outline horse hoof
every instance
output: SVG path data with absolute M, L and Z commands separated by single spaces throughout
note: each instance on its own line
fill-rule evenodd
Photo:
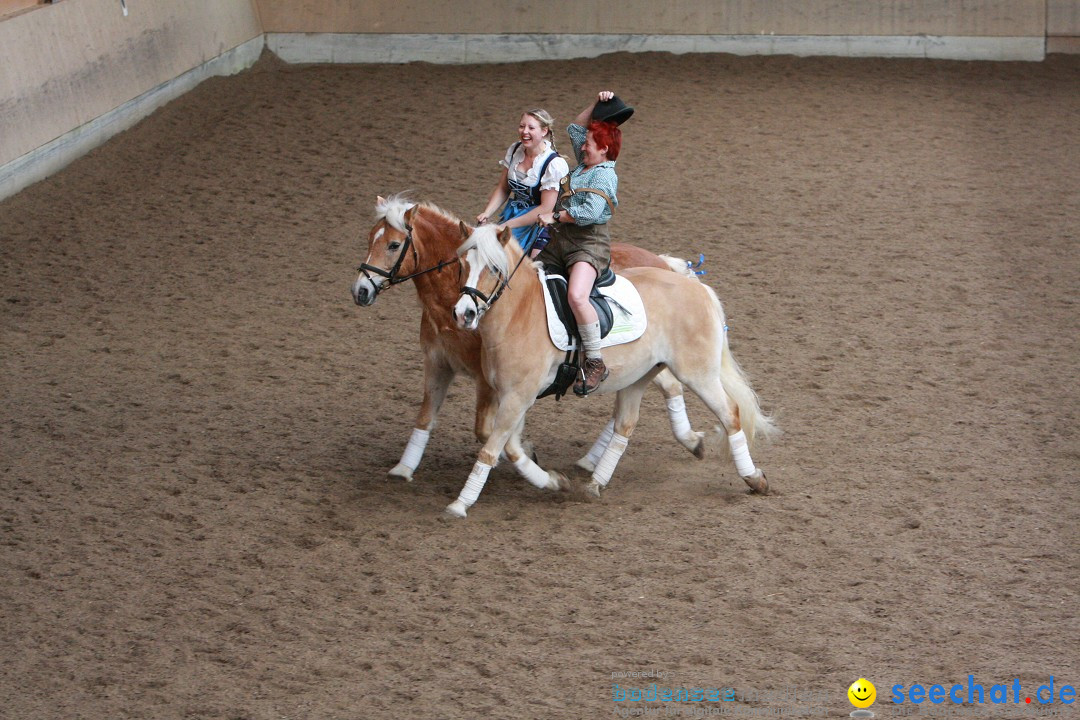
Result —
M 556 491 L 564 491 L 570 489 L 570 482 L 567 476 L 560 472 L 556 471 L 548 471 L 549 478 L 548 489 Z
M 587 495 L 597 498 L 600 498 L 601 490 L 602 486 L 596 480 L 592 480 L 586 484 L 584 488 Z
M 581 458 L 575 463 L 576 467 L 581 469 L 590 474 L 595 471 L 596 465 L 587 456 Z
M 459 500 L 455 500 L 445 508 L 444 512 L 447 516 L 460 519 L 466 518 L 467 514 L 467 506 Z
M 400 463 L 388 472 L 389 477 L 403 480 L 407 482 L 412 482 L 413 478 L 413 470 L 403 464 Z
M 753 475 L 742 477 L 753 493 L 764 495 L 769 494 L 769 487 L 767 479 L 763 471 L 758 468 Z
M 705 433 L 699 431 L 694 433 L 697 438 L 696 445 L 691 450 L 692 454 L 699 460 L 704 459 L 705 455 L 705 440 L 704 442 Z

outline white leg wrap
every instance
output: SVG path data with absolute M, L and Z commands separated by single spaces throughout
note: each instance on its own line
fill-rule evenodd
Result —
M 471 507 L 477 500 L 485 484 L 492 466 L 477 461 L 463 489 L 459 495 L 458 501 L 467 507 Z
M 606 426 L 584 459 L 589 462 L 594 469 L 609 444 L 614 433 L 614 419 L 611 419 Z
M 549 484 L 549 475 L 528 457 L 524 455 L 514 462 L 514 466 L 523 477 L 536 487 L 542 489 L 546 489 Z
M 614 431 L 612 437 L 599 462 L 591 478 L 601 486 L 606 486 L 612 477 L 614 470 L 626 449 L 628 444 L 628 438 Z
M 407 445 L 403 453 L 400 464 L 408 467 L 411 471 L 415 471 L 421 460 L 430 436 L 430 431 L 414 428 Z
M 680 395 L 666 400 L 667 409 L 673 434 L 678 438 L 685 437 L 693 433 L 686 411 L 684 396 Z
M 748 448 L 747 440 L 744 432 L 741 430 L 736 433 L 728 436 L 728 440 L 733 458 L 735 462 L 738 473 L 743 477 L 747 477 L 752 475 L 756 472 L 756 468 L 751 458 Z

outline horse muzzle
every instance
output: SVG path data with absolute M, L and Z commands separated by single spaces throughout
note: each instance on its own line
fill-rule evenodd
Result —
M 351 290 L 352 297 L 355 303 L 360 306 L 371 306 L 375 301 L 380 287 L 369 278 L 360 275 L 353 284 Z
M 454 317 L 459 328 L 467 330 L 475 330 L 478 326 L 480 314 L 475 303 L 471 298 L 461 297 L 454 308 Z

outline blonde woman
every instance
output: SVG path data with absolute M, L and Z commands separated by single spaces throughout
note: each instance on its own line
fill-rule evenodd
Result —
M 486 207 L 476 218 L 479 225 L 490 222 L 498 208 L 503 207 L 498 219 L 500 229 L 510 228 L 519 244 L 525 251 L 535 255 L 546 242 L 546 232 L 542 239 L 538 222 L 540 214 L 551 213 L 558 197 L 560 180 L 569 172 L 568 163 L 556 152 L 552 131 L 553 119 L 545 109 L 534 109 L 522 114 L 518 128 L 519 141 L 510 146 L 501 162 L 503 172 L 491 194 Z

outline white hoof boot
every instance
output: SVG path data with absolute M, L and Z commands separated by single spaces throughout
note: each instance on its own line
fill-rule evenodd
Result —
M 601 493 L 602 485 L 595 480 L 590 480 L 585 486 L 585 491 L 588 495 L 599 498 Z
M 413 479 L 413 470 L 401 463 L 400 463 L 388 472 L 388 477 L 398 478 L 411 483 Z
M 577 467 L 589 473 L 595 472 L 596 463 L 586 456 L 578 460 L 575 464 Z
M 455 500 L 445 508 L 445 514 L 451 517 L 458 518 L 466 518 L 467 514 L 467 506 L 459 500 Z

